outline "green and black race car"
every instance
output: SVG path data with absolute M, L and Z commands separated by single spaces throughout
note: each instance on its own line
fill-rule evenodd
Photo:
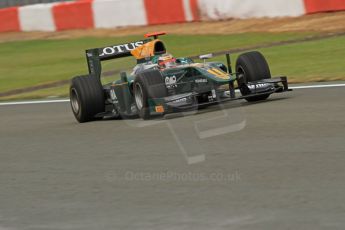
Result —
M 167 53 L 165 44 L 157 37 L 166 33 L 160 32 L 145 35 L 145 40 L 101 48 L 86 50 L 86 54 L 89 71 L 89 75 L 73 77 L 70 89 L 70 98 L 72 110 L 78 122 L 85 122 L 107 117 L 122 118 L 137 116 L 147 120 L 152 116 L 199 108 L 209 105 L 233 100 L 244 99 L 251 102 L 267 99 L 273 93 L 288 91 L 288 83 L 286 77 L 271 78 L 269 67 L 263 55 L 255 51 L 242 54 L 237 59 L 235 72 L 231 71 L 230 54 L 226 54 L 226 64 L 215 62 L 206 62 L 213 54 L 199 56 L 203 63 L 195 63 L 191 58 L 174 58 Z M 137 64 L 134 68 L 132 73 L 121 72 L 118 81 L 103 85 L 100 79 L 102 70 L 101 61 L 130 56 L 137 59 Z M 239 89 L 241 96 L 236 96 L 235 89 Z

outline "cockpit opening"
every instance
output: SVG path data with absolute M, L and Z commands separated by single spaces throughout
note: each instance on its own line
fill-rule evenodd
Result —
M 166 49 L 164 43 L 160 41 L 157 41 L 154 46 L 154 54 L 157 55 L 161 55 L 166 53 Z

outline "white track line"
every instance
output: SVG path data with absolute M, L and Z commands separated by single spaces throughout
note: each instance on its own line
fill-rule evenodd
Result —
M 5 105 L 22 105 L 39 104 L 56 103 L 61 103 L 68 102 L 71 100 L 67 99 L 62 99 L 58 100 L 48 100 L 32 101 L 24 101 L 12 102 L 8 102 L 0 103 L 0 106 Z
M 303 89 L 318 88 L 323 88 L 338 87 L 344 87 L 345 85 L 345 84 L 327 84 L 325 85 L 317 85 L 301 86 L 293 86 L 288 88 L 293 89 Z
M 71 101 L 68 99 L 61 99 L 59 100 L 48 100 L 32 101 L 28 101 L 10 102 L 6 102 L 0 103 L 0 106 L 9 105 L 22 105 L 39 104 L 58 103 L 63 103 Z M 305 89 L 322 88 L 341 87 L 345 87 L 345 84 L 326 84 L 324 85 L 312 85 L 298 86 L 294 86 L 288 87 L 291 89 Z

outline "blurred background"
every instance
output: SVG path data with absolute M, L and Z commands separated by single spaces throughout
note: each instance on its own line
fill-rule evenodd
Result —
M 158 0 L 79 0 L 75 1 L 41 0 L 0 0 L 0 101 L 43 98 L 68 97 L 69 80 L 76 75 L 87 74 L 85 49 L 121 44 L 142 39 L 145 33 L 157 31 L 165 31 L 169 34 L 163 37 L 169 52 L 176 56 L 196 57 L 201 54 L 214 53 L 214 60 L 224 61 L 223 52 L 230 52 L 233 64 L 241 52 L 252 50 L 259 50 L 267 57 L 273 75 L 288 75 L 290 83 L 345 80 L 345 67 L 343 63 L 345 38 L 345 0 L 295 0 L 287 2 L 283 0 L 244 1 L 230 0 L 176 0 L 172 1 Z M 127 58 L 104 63 L 103 68 L 103 81 L 108 82 L 118 78 L 121 71 L 130 72 L 135 64 L 134 60 Z

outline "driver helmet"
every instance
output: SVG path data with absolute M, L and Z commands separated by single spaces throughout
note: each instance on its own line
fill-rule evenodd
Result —
M 158 59 L 158 66 L 161 68 L 170 68 L 176 66 L 176 58 L 175 58 L 170 54 L 165 54 L 161 56 Z

